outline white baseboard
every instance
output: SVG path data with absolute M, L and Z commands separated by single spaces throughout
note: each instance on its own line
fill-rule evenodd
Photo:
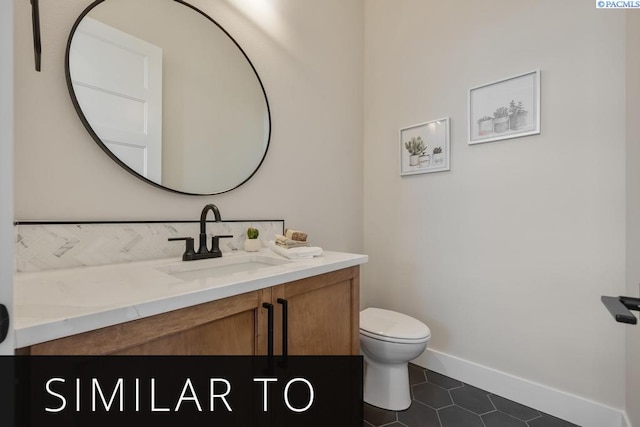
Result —
M 584 427 L 631 427 L 625 412 L 590 400 L 487 367 L 428 348 L 422 355 L 413 361 L 417 365 L 453 378 L 527 406 Z

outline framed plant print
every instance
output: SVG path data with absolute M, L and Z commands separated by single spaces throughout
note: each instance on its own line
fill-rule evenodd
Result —
M 475 144 L 525 136 L 540 133 L 540 70 L 530 72 L 472 88 L 469 90 L 468 115 L 469 144 Z
M 450 170 L 450 138 L 449 134 L 450 130 L 449 118 L 448 117 L 414 125 L 400 129 L 400 176 L 445 171 Z

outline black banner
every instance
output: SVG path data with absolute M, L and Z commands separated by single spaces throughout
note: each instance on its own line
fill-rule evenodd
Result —
M 0 358 L 0 380 L 3 384 L 2 390 L 14 390 L 11 396 L 0 396 L 0 425 L 11 419 L 16 427 L 65 426 L 137 426 L 143 425 L 187 427 L 194 426 L 272 426 L 276 427 L 297 426 L 362 427 L 362 358 L 358 356 L 290 356 L 284 361 L 279 358 L 232 356 L 9 356 Z M 14 387 L 5 387 L 13 380 Z

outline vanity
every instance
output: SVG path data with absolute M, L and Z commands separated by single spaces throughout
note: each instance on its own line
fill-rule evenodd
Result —
M 32 251 L 37 268 L 44 264 L 36 244 L 45 243 L 51 263 L 39 271 L 18 268 L 14 278 L 14 295 L 16 342 L 19 354 L 44 355 L 255 355 L 278 354 L 305 355 L 359 355 L 359 266 L 367 261 L 367 256 L 328 251 L 312 259 L 291 261 L 264 247 L 255 255 L 240 250 L 239 240 L 219 258 L 205 259 L 200 250 L 204 239 L 231 238 L 243 239 L 246 228 L 233 230 L 231 225 L 223 225 L 211 236 L 204 232 L 206 209 L 202 213 L 199 250 L 185 251 L 182 262 L 172 248 L 165 248 L 168 240 L 184 239 L 193 248 L 193 229 L 183 234 L 181 227 L 188 221 L 160 224 L 148 234 L 145 225 L 124 224 L 109 237 L 87 229 L 109 226 L 90 224 L 48 224 L 46 230 L 35 230 L 33 242 L 17 233 L 17 250 Z M 65 76 L 72 103 L 91 140 L 127 172 L 156 188 L 186 196 L 216 195 L 236 189 L 252 178 L 264 161 L 271 141 L 271 113 L 265 89 L 256 69 L 233 36 L 205 12 L 186 2 L 167 0 L 99 0 L 90 4 L 79 16 L 70 31 L 65 57 Z M 154 258 L 135 258 L 133 253 L 148 240 L 142 255 L 154 252 Z M 96 249 L 95 254 L 74 253 L 81 245 L 83 251 Z M 84 263 L 109 257 L 111 262 Z M 84 234 L 96 240 L 84 242 Z M 58 266 L 70 257 L 70 265 Z M 112 255 L 105 254 L 119 244 Z M 221 223 L 216 207 L 216 223 Z
M 305 260 L 289 260 L 263 248 L 257 255 L 239 251 L 220 258 L 187 263 L 174 259 L 15 274 L 16 340 L 19 354 L 47 355 L 267 355 L 271 349 L 274 354 L 305 355 L 359 355 L 359 265 L 367 261 L 367 256 L 326 251 L 321 257 Z

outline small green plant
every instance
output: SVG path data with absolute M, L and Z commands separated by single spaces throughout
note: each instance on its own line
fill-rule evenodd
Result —
M 494 113 L 494 118 L 498 118 L 507 117 L 509 114 L 509 110 L 505 107 L 498 107 Z
M 259 233 L 258 229 L 251 227 L 250 226 L 247 230 L 247 238 L 250 239 L 257 239 L 259 235 Z
M 478 124 L 479 124 L 484 121 L 494 120 L 493 119 L 493 117 L 485 115 L 486 116 L 484 116 L 477 120 Z
M 416 137 L 412 137 L 411 140 L 405 142 L 404 146 L 411 155 L 421 155 L 425 153 L 427 147 L 424 142 L 420 136 Z
M 527 112 L 524 108 L 524 105 L 522 101 L 518 101 L 518 103 L 515 102 L 515 100 L 511 100 L 509 104 L 509 114 L 514 116 L 523 114 Z
M 442 147 L 436 147 L 433 149 L 433 153 L 434 155 L 437 154 L 441 154 L 442 152 Z

